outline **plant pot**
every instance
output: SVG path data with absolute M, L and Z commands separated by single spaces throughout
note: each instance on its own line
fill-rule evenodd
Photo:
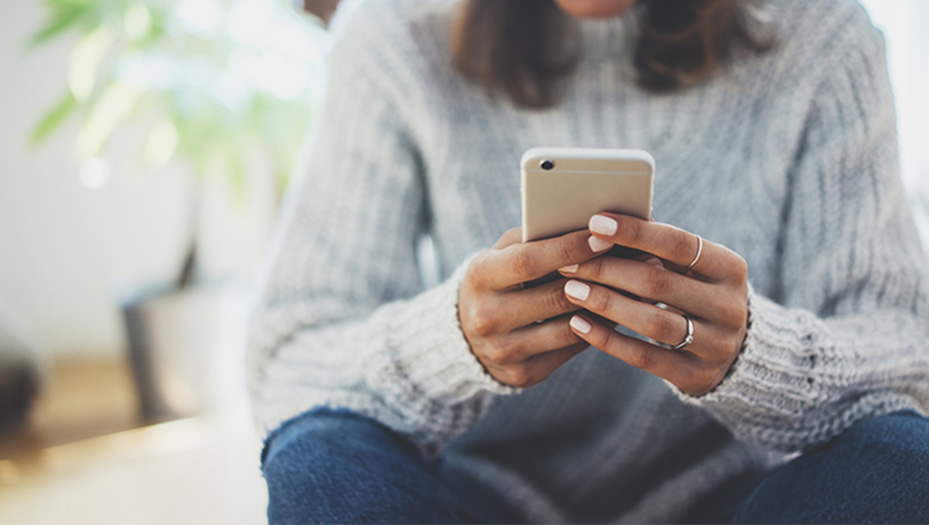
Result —
M 141 416 L 146 420 L 157 421 L 199 415 L 213 407 L 217 399 L 217 364 L 218 348 L 223 345 L 224 333 L 236 332 L 233 306 L 238 303 L 226 291 L 194 288 L 180 291 L 151 291 L 135 294 L 134 298 L 122 302 L 122 310 L 127 332 L 128 353 L 139 396 Z

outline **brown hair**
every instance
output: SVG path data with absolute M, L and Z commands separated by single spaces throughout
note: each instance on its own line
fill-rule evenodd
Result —
M 492 95 L 502 93 L 519 106 L 531 108 L 546 108 L 557 104 L 565 83 L 577 67 L 582 52 L 574 20 L 558 8 L 552 0 L 466 0 L 456 22 L 452 36 L 452 56 L 455 67 L 469 80 L 483 87 Z M 661 93 L 692 85 L 710 76 L 739 47 L 757 52 L 770 48 L 774 40 L 754 34 L 750 29 L 754 14 L 744 0 L 638 0 L 639 34 L 634 56 L 638 84 L 646 90 Z

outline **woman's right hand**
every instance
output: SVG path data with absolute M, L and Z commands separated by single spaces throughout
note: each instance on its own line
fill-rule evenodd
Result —
M 459 290 L 458 313 L 462 330 L 474 354 L 493 377 L 502 383 L 523 388 L 539 383 L 567 361 L 589 346 L 569 328 L 570 314 L 580 309 L 567 300 L 564 291 L 565 279 L 555 273 L 559 268 L 587 261 L 608 250 L 594 251 L 588 241 L 590 234 L 584 230 L 545 240 L 521 243 L 521 230 L 517 228 L 503 234 L 493 248 L 477 255 L 470 264 Z M 528 283 L 553 275 L 557 277 L 528 287 Z

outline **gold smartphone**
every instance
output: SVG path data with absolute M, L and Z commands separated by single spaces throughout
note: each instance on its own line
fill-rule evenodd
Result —
M 556 148 L 531 148 L 521 157 L 522 242 L 548 238 L 586 228 L 591 215 L 605 211 L 633 215 L 647 220 L 651 218 L 655 164 L 653 157 L 647 151 L 630 149 Z

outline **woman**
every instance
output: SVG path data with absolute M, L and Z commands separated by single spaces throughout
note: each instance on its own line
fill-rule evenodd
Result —
M 386 0 L 368 2 L 349 23 L 332 56 L 331 86 L 307 178 L 291 194 L 251 332 L 250 379 L 256 415 L 269 435 L 263 458 L 271 521 L 499 522 L 724 521 L 927 521 L 929 425 L 921 414 L 929 405 L 929 278 L 897 175 L 894 119 L 880 36 L 852 0 L 790 2 L 579 0 Z M 591 218 L 590 229 L 534 243 L 519 244 L 518 158 L 533 145 L 644 148 L 658 160 L 653 223 L 605 212 Z M 434 241 L 443 281 L 424 290 L 417 267 L 416 242 L 427 233 Z M 641 249 L 650 259 L 629 261 L 609 254 L 614 245 Z M 614 322 L 653 339 L 653 344 L 612 331 Z

